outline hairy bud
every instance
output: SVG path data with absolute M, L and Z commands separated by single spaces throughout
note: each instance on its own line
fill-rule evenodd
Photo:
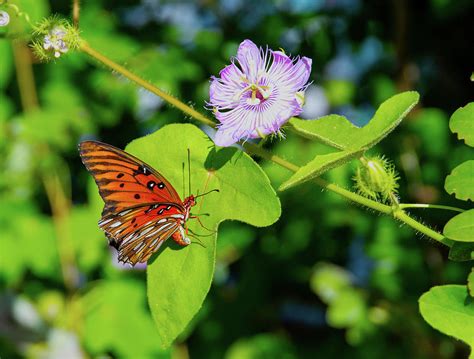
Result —
M 35 27 L 34 38 L 32 46 L 38 58 L 44 61 L 56 59 L 70 50 L 78 49 L 80 42 L 79 31 L 67 21 L 56 17 L 52 17 L 44 20 Z
M 386 201 L 396 195 L 398 187 L 397 181 L 399 178 L 392 163 L 383 157 L 376 157 L 372 158 L 361 158 L 361 164 L 357 169 L 355 177 L 354 175 L 355 186 L 359 194 L 372 199 Z

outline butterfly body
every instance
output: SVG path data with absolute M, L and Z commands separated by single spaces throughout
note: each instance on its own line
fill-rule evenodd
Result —
M 166 239 L 171 238 L 180 245 L 185 246 L 191 243 L 187 235 L 187 228 L 186 223 L 190 217 L 191 208 L 196 204 L 195 197 L 191 195 L 182 201 L 173 186 L 158 172 L 141 160 L 113 146 L 95 141 L 85 141 L 80 143 L 79 148 L 82 161 L 94 178 L 99 188 L 99 192 L 105 203 L 99 226 L 105 233 L 111 246 L 118 250 L 118 260 L 134 265 L 141 262 L 146 262 L 160 247 Z

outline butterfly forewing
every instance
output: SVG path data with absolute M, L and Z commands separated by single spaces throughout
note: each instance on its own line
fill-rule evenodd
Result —
M 183 203 L 172 185 L 161 175 L 150 166 L 133 156 L 121 150 L 110 145 L 94 141 L 86 141 L 81 143 L 79 147 L 82 160 L 86 167 L 92 174 L 99 188 L 99 192 L 105 203 L 104 209 L 99 225 L 109 239 L 109 244 L 118 249 L 118 260 L 134 265 L 139 262 L 146 262 L 152 254 L 158 250 L 163 242 L 179 230 L 185 220 Z
M 104 213 L 118 211 L 128 207 L 151 202 L 167 202 L 181 205 L 182 201 L 172 185 L 161 175 L 150 166 L 137 158 L 113 146 L 95 141 L 84 141 L 79 146 L 81 158 L 83 163 L 93 176 L 99 188 L 99 192 L 105 203 Z

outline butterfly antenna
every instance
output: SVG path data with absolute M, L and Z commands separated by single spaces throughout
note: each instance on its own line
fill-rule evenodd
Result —
M 188 176 L 189 190 L 188 194 L 191 195 L 191 179 L 190 162 L 190 150 L 188 147 L 187 151 L 188 157 Z
M 213 192 L 220 192 L 219 189 L 214 189 L 212 190 L 211 190 L 207 192 L 200 194 L 197 195 L 193 198 L 196 198 L 201 197 Z
M 182 180 L 183 186 L 183 198 L 186 198 L 185 187 L 185 164 L 186 163 L 182 162 L 182 172 L 183 182 Z

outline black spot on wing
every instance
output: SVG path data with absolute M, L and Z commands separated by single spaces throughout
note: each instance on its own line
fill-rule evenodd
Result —
M 151 172 L 147 167 L 143 165 L 139 165 L 137 169 L 134 172 L 135 175 L 141 174 L 147 176 L 151 174 Z

